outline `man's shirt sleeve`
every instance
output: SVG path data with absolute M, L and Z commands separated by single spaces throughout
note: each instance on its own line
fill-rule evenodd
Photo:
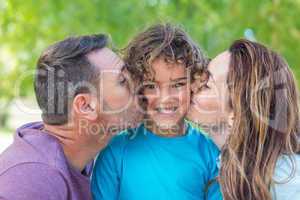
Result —
M 59 172 L 44 164 L 36 163 L 24 163 L 15 166 L 5 171 L 4 173 L 0 174 L 0 200 L 31 200 L 35 199 L 52 200 L 68 200 L 68 192 L 67 185 L 64 178 Z

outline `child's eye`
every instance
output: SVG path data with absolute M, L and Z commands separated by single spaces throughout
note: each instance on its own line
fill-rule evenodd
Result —
M 178 88 L 182 87 L 186 85 L 186 82 L 177 82 L 179 83 L 175 83 L 173 86 L 173 88 Z
M 156 85 L 151 83 L 147 84 L 145 84 L 144 87 L 145 89 L 149 89 L 152 90 L 156 88 Z

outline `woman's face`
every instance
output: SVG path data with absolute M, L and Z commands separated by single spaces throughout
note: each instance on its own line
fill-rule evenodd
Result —
M 209 64 L 208 69 L 210 74 L 209 79 L 206 85 L 201 88 L 198 93 L 193 96 L 192 101 L 191 108 L 188 114 L 188 118 L 193 121 L 201 125 L 203 129 L 209 133 L 213 131 L 219 131 L 221 125 L 228 124 L 228 120 L 231 114 L 228 102 L 227 75 L 229 70 L 230 54 L 227 50 L 214 58 Z

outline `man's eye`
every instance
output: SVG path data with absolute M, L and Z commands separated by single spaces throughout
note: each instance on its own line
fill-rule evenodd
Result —
M 179 83 L 175 83 L 173 86 L 173 88 L 178 88 L 182 87 L 186 85 L 186 82 L 177 82 Z

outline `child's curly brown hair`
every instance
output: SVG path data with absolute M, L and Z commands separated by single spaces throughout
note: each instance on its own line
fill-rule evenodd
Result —
M 165 24 L 157 24 L 150 27 L 143 32 L 139 33 L 128 45 L 123 51 L 124 55 L 125 67 L 131 75 L 132 78 L 139 84 L 146 80 L 152 80 L 154 76 L 154 73 L 151 67 L 152 61 L 159 57 L 163 57 L 168 62 L 183 63 L 186 67 L 190 69 L 190 73 L 191 81 L 195 80 L 198 76 L 200 77 L 207 70 L 208 59 L 197 45 L 184 30 L 177 26 L 167 23 Z

